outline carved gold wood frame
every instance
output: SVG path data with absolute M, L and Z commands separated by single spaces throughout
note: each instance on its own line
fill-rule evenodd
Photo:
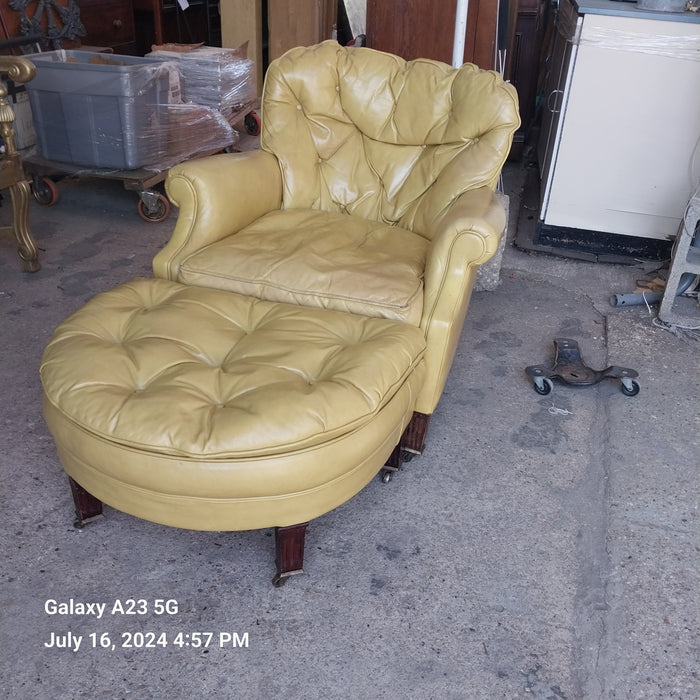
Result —
M 9 189 L 12 203 L 13 223 L 9 230 L 14 234 L 18 245 L 18 251 L 24 271 L 30 272 L 39 271 L 38 250 L 29 226 L 29 197 L 31 192 L 30 183 L 24 172 L 21 156 L 17 151 L 15 145 L 13 126 L 15 114 L 7 99 L 7 89 L 5 83 L 0 80 L 0 136 L 3 140 L 5 151 L 0 158 L 0 189 Z M 0 74 L 7 75 L 16 85 L 30 81 L 35 76 L 35 65 L 25 58 L 10 56 L 0 56 Z

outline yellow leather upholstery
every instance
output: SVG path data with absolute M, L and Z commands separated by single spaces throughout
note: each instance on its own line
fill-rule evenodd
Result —
M 308 521 L 346 501 L 369 482 L 384 465 L 410 419 L 424 375 L 424 339 L 419 329 L 405 323 L 258 300 L 218 290 L 184 286 L 164 280 L 141 278 L 97 296 L 58 327 L 42 358 L 41 375 L 45 393 L 44 412 L 66 472 L 97 498 L 121 510 L 152 521 L 191 529 L 232 530 L 291 525 Z
M 216 277 L 216 287 L 266 299 L 342 310 L 369 316 L 380 316 L 419 325 L 422 313 L 423 295 L 423 274 L 429 243 L 426 239 L 405 229 L 358 217 L 307 209 L 297 210 L 280 210 L 268 213 L 235 235 L 227 237 L 216 245 L 207 247 L 181 265 L 179 280 L 186 284 L 213 286 L 211 280 Z M 324 274 L 330 282 L 323 289 L 318 283 Z M 384 275 L 388 268 L 394 274 Z
M 399 320 L 420 327 L 426 339 L 427 377 L 415 407 L 418 412 L 432 414 L 442 391 L 462 327 L 477 266 L 495 254 L 505 225 L 505 214 L 493 192 L 519 121 L 516 91 L 497 74 L 465 64 L 459 71 L 437 61 L 408 61 L 370 49 L 343 47 L 333 41 L 294 49 L 270 65 L 266 76 L 262 104 L 261 152 L 223 155 L 182 164 L 171 170 L 166 185 L 169 196 L 181 211 L 171 241 L 154 259 L 155 276 L 191 284 L 225 289 L 264 298 Z
M 431 238 L 430 223 L 463 192 L 482 186 L 494 188 L 518 121 L 516 92 L 496 74 L 466 63 L 459 71 L 437 61 L 419 60 L 408 63 L 394 56 L 364 48 L 345 48 L 332 41 L 308 48 L 300 47 L 289 52 L 271 65 L 266 74 L 262 108 L 262 148 L 278 157 L 283 179 L 283 207 L 343 212 L 409 229 Z

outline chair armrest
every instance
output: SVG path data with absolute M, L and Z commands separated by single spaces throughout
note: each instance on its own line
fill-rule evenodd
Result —
M 466 192 L 458 197 L 434 225 L 424 278 L 424 304 L 421 325 L 427 341 L 426 363 L 427 378 L 416 405 L 416 411 L 431 414 L 439 399 L 452 363 L 463 325 L 478 266 L 492 257 L 496 252 L 506 224 L 505 211 L 497 196 L 486 186 Z
M 35 77 L 36 71 L 35 65 L 27 58 L 15 56 L 3 55 L 0 58 L 0 73 L 7 74 L 14 83 L 19 84 L 27 83 Z
M 242 153 L 217 155 L 185 162 L 170 169 L 166 182 L 166 191 L 173 204 L 179 207 L 178 218 L 170 240 L 154 259 L 153 268 L 156 277 L 176 280 L 181 262 L 195 252 L 206 246 L 238 231 L 266 213 L 280 208 L 282 195 L 281 173 L 276 157 L 264 151 L 258 150 Z

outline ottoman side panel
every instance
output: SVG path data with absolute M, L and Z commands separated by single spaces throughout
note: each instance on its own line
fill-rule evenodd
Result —
M 422 385 L 423 369 L 421 364 L 374 419 L 351 433 L 306 450 L 245 460 L 181 460 L 165 455 L 147 453 L 107 441 L 76 425 L 49 402 L 44 405 L 47 422 L 56 441 L 59 456 L 66 472 L 88 491 L 107 504 L 137 517 L 167 525 L 198 530 L 229 531 L 292 525 L 311 520 L 339 506 L 360 491 L 383 467 L 410 420 L 417 393 Z

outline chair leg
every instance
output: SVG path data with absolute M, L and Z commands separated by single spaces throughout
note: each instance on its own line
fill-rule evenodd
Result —
M 30 185 L 28 180 L 22 180 L 9 187 L 12 202 L 13 216 L 13 229 L 18 245 L 18 253 L 22 263 L 23 270 L 27 272 L 34 272 L 39 270 L 41 266 L 38 260 L 38 249 L 31 233 L 29 225 L 29 207 Z
M 76 528 L 82 528 L 87 524 L 102 517 L 103 513 L 103 506 L 102 502 L 93 496 L 81 486 L 76 481 L 69 477 L 70 484 L 74 502 L 77 519 L 74 524 Z
M 431 417 L 432 415 L 414 412 L 410 422 L 403 434 L 401 442 L 403 449 L 410 453 L 421 455 L 424 448 L 426 435 Z
M 293 575 L 303 573 L 303 566 L 305 535 L 308 523 L 275 528 L 275 539 L 277 572 L 272 581 L 275 586 L 279 587 L 285 584 L 288 578 Z

